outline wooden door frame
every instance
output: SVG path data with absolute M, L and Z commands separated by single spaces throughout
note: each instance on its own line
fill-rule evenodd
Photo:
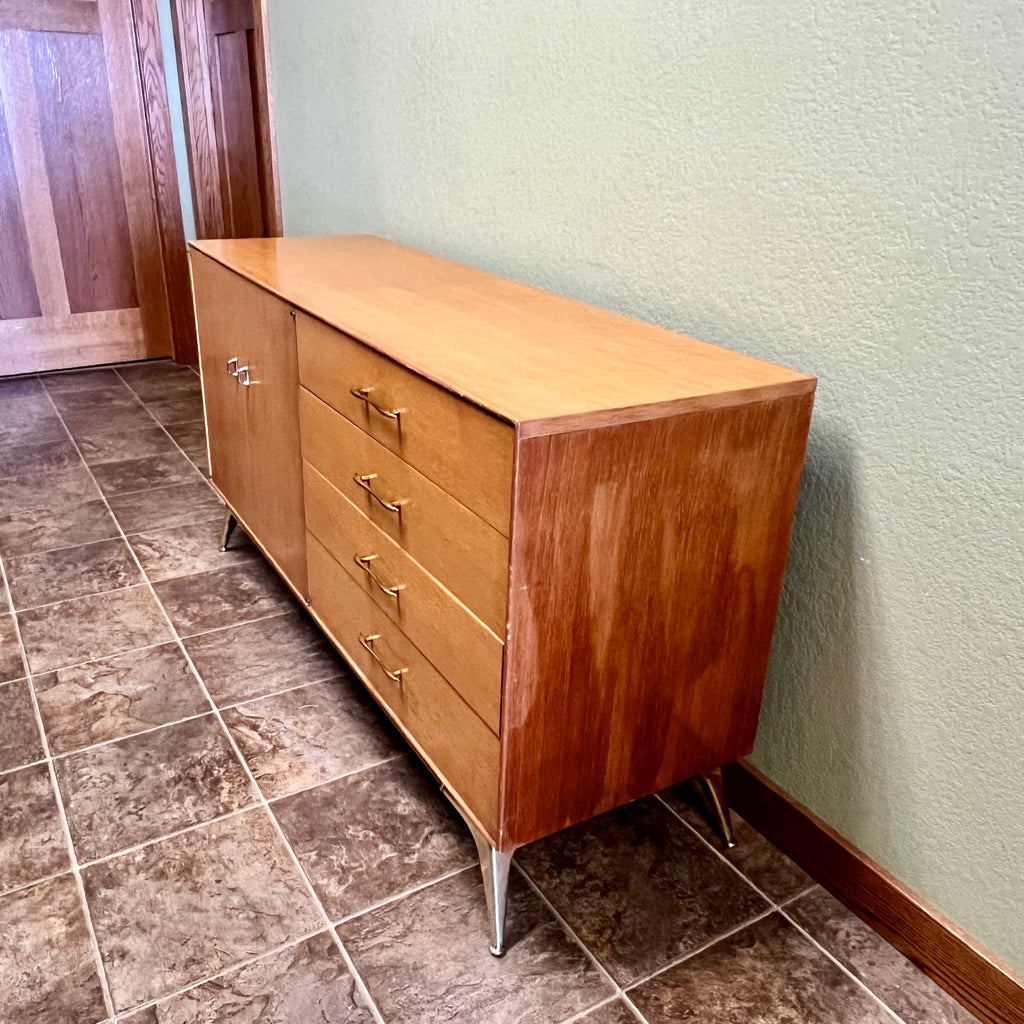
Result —
M 181 199 L 172 140 L 172 131 L 156 0 L 130 0 L 142 99 L 145 113 L 153 191 L 155 198 L 162 264 L 168 299 L 174 359 L 178 362 L 194 364 L 199 361 L 188 265 L 181 208 Z
M 172 8 L 179 69 L 193 204 L 198 238 L 219 238 L 225 236 L 225 220 L 220 188 L 219 161 L 214 115 L 214 104 L 209 78 L 204 70 L 208 65 L 209 53 L 204 0 L 173 0 Z M 253 12 L 256 90 L 256 108 L 254 112 L 258 136 L 258 153 L 260 165 L 261 191 L 266 198 L 265 227 L 268 236 L 280 236 L 283 232 L 275 143 L 272 128 L 272 103 L 268 79 L 267 0 L 250 0 Z

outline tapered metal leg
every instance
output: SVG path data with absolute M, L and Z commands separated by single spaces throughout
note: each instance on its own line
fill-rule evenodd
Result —
M 223 528 L 221 543 L 219 550 L 223 552 L 227 550 L 228 544 L 232 534 L 237 524 L 237 519 L 230 510 L 226 510 Z
M 442 785 L 442 792 L 465 822 L 476 844 L 484 886 L 489 926 L 492 941 L 489 947 L 492 956 L 501 957 L 506 951 L 504 937 L 509 877 L 514 851 L 499 852 L 487 839 L 453 799 L 446 788 Z
M 720 832 L 727 849 L 735 847 L 737 843 L 733 830 L 720 768 L 700 776 L 700 778 L 718 822 Z

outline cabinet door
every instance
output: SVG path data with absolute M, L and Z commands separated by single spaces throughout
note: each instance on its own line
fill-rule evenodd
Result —
M 288 304 L 200 253 L 191 254 L 212 481 L 286 579 L 305 596 L 307 592 L 306 558 L 301 453 L 299 441 L 298 386 L 294 318 Z M 237 377 L 228 372 L 228 360 L 236 359 Z
M 247 522 L 286 578 L 304 595 L 308 596 L 302 467 L 300 447 L 295 322 L 290 305 L 251 285 L 244 309 L 239 311 L 239 323 L 245 331 L 245 352 L 249 384 L 240 389 L 245 392 L 248 447 Z
M 244 518 L 249 503 L 247 493 L 249 456 L 246 417 L 246 391 L 230 371 L 244 364 L 244 354 L 248 339 L 240 329 L 239 310 L 245 308 L 245 299 L 258 289 L 207 257 L 193 252 L 191 261 L 207 433 L 212 481 L 229 504 Z M 229 360 L 236 360 L 229 369 Z

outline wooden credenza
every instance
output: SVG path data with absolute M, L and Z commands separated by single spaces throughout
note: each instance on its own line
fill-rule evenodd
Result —
M 516 847 L 691 776 L 708 773 L 752 750 L 815 387 L 815 378 L 368 236 L 194 242 L 192 264 L 213 484 L 237 517 L 439 780 L 473 831 L 480 853 L 499 952 L 508 864 Z

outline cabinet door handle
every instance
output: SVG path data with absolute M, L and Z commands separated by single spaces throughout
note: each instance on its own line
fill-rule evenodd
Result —
M 350 389 L 350 394 L 362 401 L 369 407 L 373 409 L 381 415 L 400 424 L 400 417 L 405 410 L 400 408 L 388 409 L 380 405 L 371 399 L 369 395 L 373 388 L 369 387 L 363 387 Z
M 380 634 L 366 635 L 359 634 L 359 643 L 366 650 L 388 678 L 397 683 L 402 684 L 402 676 L 408 671 L 407 667 L 394 670 L 389 670 L 375 650 L 373 644 L 382 638 Z
M 233 357 L 227 361 L 227 372 L 237 377 L 238 373 L 238 357 Z
M 401 514 L 402 505 L 406 502 L 400 499 L 393 501 L 386 500 L 373 491 L 371 484 L 372 480 L 377 478 L 377 473 L 365 474 L 361 474 L 357 473 L 353 475 L 353 480 L 359 487 L 365 491 L 386 510 Z
M 361 568 L 375 585 L 385 594 L 397 600 L 399 592 L 405 588 L 405 584 L 398 584 L 391 586 L 384 584 L 371 568 L 370 563 L 378 557 L 375 553 L 363 556 L 354 556 L 355 563 Z
M 238 368 L 236 376 L 239 383 L 246 387 L 250 386 L 251 382 L 249 368 L 247 365 Z

